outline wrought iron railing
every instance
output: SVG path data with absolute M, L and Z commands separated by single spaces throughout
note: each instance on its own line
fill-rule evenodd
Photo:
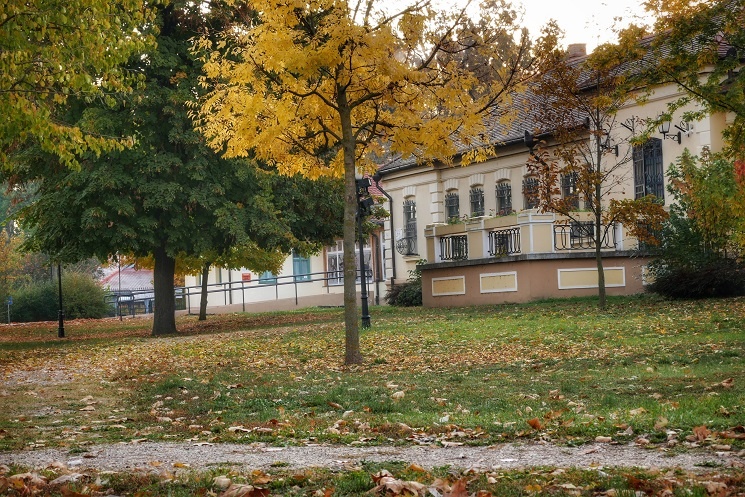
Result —
M 594 221 L 583 221 L 566 224 L 554 225 L 554 245 L 556 250 L 583 250 L 594 249 L 596 241 L 595 232 L 595 225 Z M 611 227 L 605 226 L 601 226 L 602 238 L 600 244 L 601 248 L 615 248 L 616 230 L 615 224 Z
M 402 255 L 418 255 L 417 248 L 417 241 L 416 237 L 405 237 L 396 241 L 395 244 L 396 251 Z
M 520 228 L 508 228 L 510 229 L 497 230 L 488 233 L 489 251 L 489 255 L 497 257 L 515 254 L 521 252 L 520 243 Z
M 441 237 L 440 240 L 440 253 L 441 260 L 463 260 L 468 258 L 468 244 L 466 235 L 453 235 L 455 236 Z

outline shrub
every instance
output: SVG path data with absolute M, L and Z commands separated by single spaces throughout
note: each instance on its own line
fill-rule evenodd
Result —
M 65 312 L 65 317 L 70 319 L 87 318 L 100 318 L 107 315 L 108 307 L 104 300 L 105 292 L 90 276 L 78 273 L 63 274 L 63 308 Z M 58 285 L 56 281 L 47 281 L 28 285 L 16 292 L 11 310 L 11 320 L 18 322 L 41 321 L 55 320 L 58 316 Z
M 406 283 L 392 286 L 384 298 L 389 305 L 403 307 L 418 306 L 422 306 L 422 291 L 421 270 L 418 268 L 409 272 L 410 278 Z M 417 264 L 423 264 L 427 260 L 420 260 Z
M 745 268 L 735 260 L 718 259 L 701 266 L 671 266 L 654 272 L 654 282 L 649 286 L 649 290 L 664 296 L 672 298 L 707 298 L 745 295 Z
M 54 283 L 50 281 L 30 284 L 18 290 L 14 296 L 14 303 L 11 308 L 11 320 L 16 322 L 47 321 L 56 319 L 58 308 L 57 289 Z
M 745 295 L 745 267 L 741 258 L 742 246 L 737 237 L 740 212 L 733 199 L 739 198 L 738 187 L 732 163 L 725 160 L 704 156 L 701 161 L 684 152 L 676 165 L 671 165 L 668 172 L 669 182 L 668 190 L 674 201 L 670 207 L 670 215 L 661 232 L 660 245 L 649 250 L 655 258 L 649 265 L 649 273 L 653 282 L 648 288 L 652 291 L 671 298 L 703 298 Z

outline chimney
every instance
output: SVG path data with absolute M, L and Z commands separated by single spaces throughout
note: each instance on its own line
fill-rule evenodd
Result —
M 575 44 L 569 44 L 567 48 L 566 55 L 567 59 L 570 60 L 587 56 L 586 49 L 586 43 L 577 43 Z

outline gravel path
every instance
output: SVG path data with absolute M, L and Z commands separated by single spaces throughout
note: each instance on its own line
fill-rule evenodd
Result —
M 258 445 L 139 442 L 108 445 L 91 446 L 88 453 L 70 455 L 67 450 L 47 449 L 0 453 L 0 464 L 17 464 L 42 469 L 57 460 L 71 468 L 121 472 L 142 469 L 155 471 L 161 468 L 187 467 L 199 470 L 218 464 L 236 465 L 246 469 L 268 469 L 273 466 L 287 468 L 324 467 L 334 469 L 350 468 L 363 461 L 403 461 L 429 468 L 448 465 L 457 468 L 481 470 L 511 469 L 540 466 L 563 467 L 617 467 L 709 469 L 713 466 L 742 468 L 745 464 L 745 450 L 737 453 L 692 449 L 684 453 L 673 454 L 657 449 L 647 449 L 634 445 L 591 444 L 578 447 L 561 447 L 546 443 L 506 444 L 487 447 L 427 447 L 423 446 L 393 447 L 388 446 L 366 447 L 332 446 L 323 445 L 300 447 L 271 447 Z

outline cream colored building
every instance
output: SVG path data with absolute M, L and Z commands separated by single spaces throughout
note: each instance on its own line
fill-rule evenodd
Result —
M 523 190 L 531 187 L 532 179 L 527 167 L 529 152 L 524 133 L 531 130 L 529 121 L 519 117 L 509 127 L 501 128 L 493 135 L 497 155 L 484 162 L 461 167 L 440 164 L 431 167 L 411 161 L 395 161 L 381 167 L 382 183 L 392 198 L 392 222 L 386 222 L 385 245 L 394 248 L 386 262 L 387 278 L 401 284 L 422 259 L 424 306 L 454 306 L 527 301 L 535 299 L 592 295 L 597 294 L 598 274 L 594 253 L 580 226 L 552 213 L 541 213 L 528 202 Z M 606 144 L 618 153 L 605 153 L 603 161 L 619 161 L 617 183 L 603 202 L 616 198 L 633 198 L 651 193 L 664 198 L 668 166 L 686 149 L 698 155 L 706 148 L 716 151 L 722 148 L 722 131 L 728 122 L 725 114 L 714 114 L 703 120 L 687 123 L 680 121 L 685 109 L 680 109 L 673 117 L 670 132 L 664 135 L 657 133 L 643 145 L 632 145 L 629 139 L 639 135 L 647 120 L 655 118 L 666 110 L 666 104 L 679 96 L 675 87 L 657 88 L 644 105 L 629 104 L 618 112 Z M 639 256 L 637 240 L 629 236 L 624 226 L 617 223 L 603 245 L 604 270 L 608 295 L 632 294 L 644 291 L 643 269 L 648 260 Z M 590 213 L 579 213 L 577 217 L 590 220 Z M 603 162 L 604 166 L 612 167 L 617 163 Z

